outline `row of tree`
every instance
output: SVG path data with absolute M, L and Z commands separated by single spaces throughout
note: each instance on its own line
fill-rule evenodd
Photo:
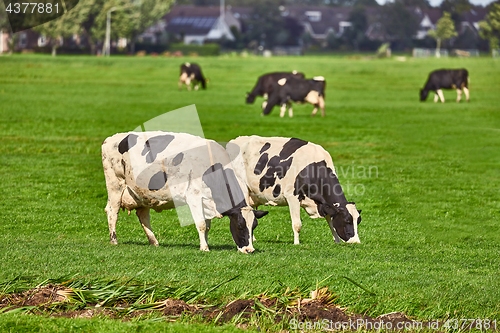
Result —
M 60 45 L 60 39 L 71 36 L 75 34 L 79 35 L 86 39 L 91 49 L 91 53 L 95 54 L 97 50 L 97 46 L 101 44 L 105 37 L 106 25 L 106 19 L 108 12 L 112 13 L 113 28 L 111 31 L 111 38 L 116 39 L 121 37 L 126 38 L 131 42 L 132 52 L 138 36 L 155 23 L 166 13 L 172 4 L 174 0 L 80 0 L 75 8 L 68 11 L 61 17 L 44 24 L 34 27 L 33 29 L 44 35 L 47 39 L 52 48 L 52 54 L 55 55 L 57 49 Z M 8 21 L 4 10 L 0 10 L 0 30 L 8 30 Z
M 226 5 L 253 7 L 252 13 L 245 22 L 245 31 L 241 34 L 234 30 L 236 41 L 226 41 L 224 46 L 238 49 L 262 46 L 267 48 L 277 45 L 298 45 L 311 46 L 314 42 L 311 37 L 304 33 L 297 21 L 281 15 L 280 6 L 296 3 L 340 5 L 355 4 L 348 20 L 353 24 L 341 37 L 331 33 L 325 46 L 331 49 L 369 50 L 376 49 L 381 42 L 375 43 L 365 35 L 368 25 L 368 19 L 365 12 L 366 6 L 379 6 L 375 0 L 240 0 L 225 0 Z M 111 13 L 112 23 L 111 38 L 115 40 L 120 37 L 128 39 L 130 47 L 129 51 L 133 53 L 137 37 L 156 22 L 168 11 L 174 0 L 80 0 L 78 5 L 60 18 L 39 26 L 34 29 L 46 36 L 54 55 L 60 43 L 60 39 L 76 34 L 85 38 L 91 49 L 91 53 L 95 54 L 105 37 L 107 14 Z M 413 37 L 418 29 L 419 23 L 416 18 L 408 9 L 408 5 L 429 6 L 427 0 L 396 0 L 379 7 L 381 31 L 386 36 L 384 42 L 390 42 L 402 48 L 413 47 Z M 457 35 L 455 27 L 461 21 L 460 16 L 471 8 L 469 0 L 444 0 L 440 7 L 447 10 L 434 31 L 428 35 L 436 40 L 439 48 L 442 42 Z M 489 41 L 491 49 L 498 48 L 500 37 L 500 3 L 490 5 L 487 19 L 481 23 L 481 37 Z M 219 0 L 176 0 L 177 4 L 212 5 L 219 4 Z M 0 10 L 0 28 L 5 28 L 8 24 L 4 11 Z

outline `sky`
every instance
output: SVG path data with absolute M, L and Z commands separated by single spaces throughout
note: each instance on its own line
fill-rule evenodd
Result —
M 469 0 L 470 3 L 476 5 L 480 5 L 485 6 L 495 1 L 493 0 Z M 439 6 L 442 2 L 442 0 L 431 0 L 429 1 L 432 6 L 435 7 Z M 387 1 L 385 0 L 378 0 L 376 1 L 380 4 L 383 4 Z

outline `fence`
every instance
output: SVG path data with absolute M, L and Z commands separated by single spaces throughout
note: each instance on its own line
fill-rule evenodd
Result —
M 440 52 L 440 57 L 447 57 L 451 55 L 459 57 L 479 57 L 480 53 L 478 49 L 453 49 L 450 53 L 447 49 L 442 49 L 438 52 Z M 413 57 L 418 58 L 432 57 L 436 57 L 436 49 L 420 48 L 413 48 Z

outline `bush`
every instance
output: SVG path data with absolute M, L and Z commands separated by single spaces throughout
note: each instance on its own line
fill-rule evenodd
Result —
M 170 44 L 169 49 L 172 52 L 180 51 L 183 54 L 196 54 L 202 56 L 215 56 L 220 54 L 220 46 L 217 44 L 212 44 L 212 43 L 200 45 L 190 45 L 184 44 L 178 43 L 180 44 Z

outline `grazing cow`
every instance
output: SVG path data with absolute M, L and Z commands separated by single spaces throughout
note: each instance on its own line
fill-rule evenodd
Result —
M 262 75 L 258 78 L 257 82 L 251 92 L 247 93 L 246 102 L 248 104 L 253 104 L 257 96 L 261 96 L 267 99 L 273 87 L 273 85 L 281 79 L 294 77 L 301 78 L 305 78 L 304 74 L 296 71 L 291 72 L 275 72 L 269 73 Z M 267 102 L 263 102 L 262 108 L 264 108 Z
M 307 102 L 314 105 L 314 107 L 311 116 L 315 115 L 319 107 L 321 109 L 322 117 L 324 117 L 325 113 L 324 109 L 325 105 L 325 94 L 326 82 L 323 76 L 319 76 L 312 79 L 288 78 L 281 79 L 273 85 L 272 91 L 269 97 L 268 102 L 263 109 L 263 115 L 268 115 L 276 105 L 281 105 L 280 117 L 284 116 L 287 108 L 289 108 L 289 116 L 293 118 L 293 111 L 291 105 L 291 101 L 301 103 Z
M 420 90 L 420 101 L 425 101 L 430 91 L 435 91 L 434 102 L 438 102 L 438 97 L 443 104 L 445 101 L 443 94 L 442 89 L 456 89 L 457 93 L 457 97 L 456 101 L 460 103 L 462 91 L 465 93 L 466 99 L 469 102 L 469 92 L 468 85 L 469 81 L 468 72 L 466 69 L 439 69 L 441 70 L 436 70 L 430 73 L 424 88 Z
M 361 220 L 360 213 L 353 202 L 348 202 L 337 177 L 331 157 L 320 145 L 294 138 L 247 136 L 241 136 L 227 143 L 226 149 L 231 157 L 235 172 L 245 172 L 237 177 L 246 179 L 246 184 L 249 190 L 249 204 L 255 208 L 262 204 L 276 206 L 289 206 L 294 236 L 294 244 L 299 244 L 299 235 L 302 224 L 300 216 L 300 207 L 304 208 L 311 218 L 325 217 L 336 243 L 343 240 L 349 243 L 360 243 L 357 228 Z
M 111 244 L 117 244 L 116 225 L 119 209 L 135 210 L 150 243 L 157 246 L 158 242 L 150 227 L 150 208 L 158 212 L 187 204 L 199 234 L 200 250 L 209 251 L 207 240 L 212 218 L 228 216 L 230 220 L 230 230 L 239 251 L 246 253 L 255 251 L 252 244 L 253 230 L 257 224 L 257 219 L 268 213 L 255 211 L 247 204 L 245 198 L 248 194 L 243 182 L 236 177 L 225 149 L 216 142 L 188 134 L 154 131 L 156 132 L 140 132 L 118 133 L 106 139 L 102 146 L 102 159 L 108 195 L 108 201 L 105 210 L 107 214 Z
M 193 84 L 195 90 L 199 90 L 199 84 L 201 83 L 202 88 L 206 90 L 207 79 L 203 75 L 201 68 L 198 64 L 186 62 L 180 66 L 180 76 L 178 84 L 180 90 L 184 83 L 190 91 Z

